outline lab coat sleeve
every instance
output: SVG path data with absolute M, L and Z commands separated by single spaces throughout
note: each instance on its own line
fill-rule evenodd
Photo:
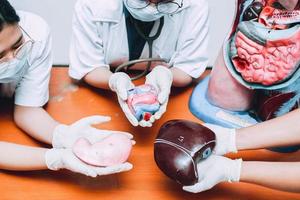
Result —
M 208 53 L 209 31 L 208 4 L 207 0 L 199 0 L 192 4 L 191 6 L 185 14 L 186 19 L 184 24 L 181 30 L 176 49 L 175 53 L 171 59 L 170 64 L 174 67 L 178 68 L 194 78 L 199 78 L 205 70 L 208 64 Z
M 105 59 L 103 47 L 103 42 L 99 31 L 101 28 L 101 22 L 96 21 L 91 10 L 84 0 L 79 0 L 75 6 L 75 10 L 73 18 L 72 27 L 72 33 L 70 49 L 69 55 L 70 59 L 70 63 L 69 74 L 72 78 L 77 79 L 82 79 L 86 74 L 99 67 L 104 67 L 109 68 L 109 65 L 105 64 Z
M 15 95 L 15 105 L 34 107 L 40 107 L 47 103 L 49 99 L 49 84 L 50 76 L 52 65 L 52 55 L 51 51 L 52 45 L 52 39 L 50 35 L 49 27 L 47 25 L 38 28 L 44 29 L 44 36 L 39 40 L 35 42 L 30 56 L 28 60 L 29 67 L 22 78 L 17 85 Z

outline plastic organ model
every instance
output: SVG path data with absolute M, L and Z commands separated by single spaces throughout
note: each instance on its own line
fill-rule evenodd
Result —
M 197 164 L 200 160 L 205 159 L 211 154 L 215 146 L 216 142 L 215 134 L 208 128 L 197 123 L 185 120 L 172 120 L 167 122 L 160 128 L 159 133 L 156 138 L 154 146 L 154 155 L 156 163 L 161 170 L 170 178 L 184 185 L 191 185 L 195 184 L 198 180 L 198 173 L 207 173 L 204 171 L 198 171 Z
M 150 118 L 155 112 L 159 110 L 160 105 L 157 99 L 157 91 L 152 85 L 146 84 L 134 88 L 128 91 L 128 96 L 127 103 L 132 113 L 136 118 L 139 121 L 144 120 L 148 121 Z
M 236 0 L 236 8 L 235 17 L 230 34 L 226 38 L 222 50 L 219 55 L 212 70 L 207 93 L 207 96 L 211 104 L 227 110 L 238 111 L 244 111 L 250 109 L 253 103 L 255 89 L 274 90 L 281 90 L 295 83 L 295 80 L 300 77 L 300 39 L 299 2 L 290 0 L 286 1 L 264 0 Z M 223 86 L 226 82 L 226 87 Z
M 113 134 L 100 141 L 92 144 L 85 138 L 81 138 L 77 140 L 73 147 L 73 153 L 81 160 L 86 163 L 90 165 L 97 166 L 110 166 L 120 164 L 126 161 L 130 154 L 132 146 L 132 142 L 127 136 L 120 134 Z
M 235 50 L 232 57 L 232 61 L 236 69 L 242 76 L 245 81 L 256 83 L 260 83 L 264 85 L 271 85 L 283 81 L 291 76 L 295 71 L 297 69 L 300 62 L 300 26 L 296 26 L 293 28 L 285 30 L 278 30 L 273 32 L 263 26 L 258 26 L 251 22 L 241 22 L 239 25 L 235 40 L 233 42 L 231 49 Z

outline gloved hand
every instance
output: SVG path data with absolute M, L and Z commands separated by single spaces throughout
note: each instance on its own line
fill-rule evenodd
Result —
M 80 138 L 83 137 L 87 139 L 92 143 L 95 143 L 112 134 L 123 134 L 127 135 L 129 139 L 132 139 L 133 137 L 130 133 L 118 131 L 104 130 L 97 129 L 91 126 L 92 125 L 98 124 L 110 121 L 112 119 L 111 118 L 107 116 L 103 116 L 95 115 L 96 116 L 92 116 L 84 118 L 70 125 L 65 125 L 61 124 L 57 126 L 54 130 L 53 134 L 52 145 L 55 148 L 72 148 L 73 144 Z M 133 144 L 136 142 L 132 140 Z
M 111 76 L 109 80 L 109 86 L 112 91 L 116 92 L 120 106 L 123 111 L 125 115 L 129 121 L 133 126 L 138 126 L 138 121 L 135 117 L 131 112 L 126 102 L 128 97 L 127 91 L 135 87 L 130 78 L 126 73 L 122 72 L 118 72 L 111 75 Z
M 58 149 L 54 148 L 46 151 L 45 158 L 46 164 L 48 168 L 48 169 L 52 170 L 67 169 L 74 172 L 83 174 L 87 176 L 95 177 L 98 175 L 105 175 L 117 173 L 127 171 L 131 169 L 132 169 L 132 164 L 128 163 L 128 162 L 118 165 L 106 167 L 99 167 L 91 166 L 86 164 L 81 161 L 75 156 L 70 148 L 64 149 Z
M 215 186 L 217 184 L 225 181 L 232 182 L 239 182 L 240 178 L 242 159 L 232 160 L 222 156 L 212 155 L 206 159 L 201 161 L 197 164 L 197 168 L 199 176 L 199 182 L 194 185 L 190 186 L 183 186 L 183 190 L 194 193 L 198 193 L 203 191 L 208 190 Z
M 149 121 L 142 120 L 140 123 L 141 126 L 146 126 L 150 127 L 154 121 L 160 119 L 161 117 L 166 111 L 170 93 L 173 80 L 173 75 L 171 71 L 166 67 L 159 65 L 154 68 L 146 77 L 146 79 L 145 83 L 148 84 L 153 85 L 158 91 L 158 100 L 161 105 L 160 104 L 160 109 L 151 117 Z
M 223 155 L 229 153 L 235 153 L 237 152 L 236 139 L 236 130 L 231 128 L 227 128 L 213 124 L 205 123 L 203 125 L 210 129 L 215 133 L 216 137 L 216 145 L 214 150 L 213 153 L 217 155 Z

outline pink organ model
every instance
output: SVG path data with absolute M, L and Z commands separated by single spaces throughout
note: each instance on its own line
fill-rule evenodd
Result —
M 128 158 L 130 154 L 132 146 L 131 140 L 125 135 L 119 134 L 111 134 L 111 135 L 96 143 L 92 144 L 85 138 L 79 138 L 73 146 L 73 153 L 82 161 L 90 165 L 97 166 L 110 166 L 120 164 L 125 162 Z
M 253 104 L 254 93 L 256 89 L 271 90 L 281 90 L 295 83 L 295 80 L 300 77 L 300 20 L 299 1 L 295 0 L 236 0 L 235 20 L 232 23 L 231 31 L 225 40 L 222 48 L 212 70 L 208 87 L 207 96 L 211 104 L 227 110 L 236 111 L 245 111 L 251 108 Z
M 134 88 L 128 91 L 128 96 L 127 103 L 131 112 L 136 118 L 139 121 L 143 120 L 148 121 L 150 118 L 155 112 L 159 110 L 160 105 L 157 99 L 157 91 L 152 85 L 146 84 Z
M 271 85 L 283 81 L 291 76 L 298 67 L 300 60 L 300 30 L 297 25 L 292 32 L 292 30 L 278 30 L 275 32 L 270 31 L 262 26 L 258 27 L 251 23 L 247 23 L 242 22 L 239 26 L 239 30 L 236 35 L 235 42 L 235 47 L 238 54 L 231 58 L 236 69 L 241 75 L 245 81 L 249 82 L 258 83 L 265 85 Z M 268 37 L 264 38 L 267 33 Z

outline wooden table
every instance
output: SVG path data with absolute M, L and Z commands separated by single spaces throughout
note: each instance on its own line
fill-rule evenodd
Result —
M 201 122 L 191 114 L 188 108 L 188 100 L 193 88 L 178 89 L 173 91 L 170 100 L 168 107 L 168 112 L 163 116 L 161 120 L 157 121 L 152 128 L 134 128 L 128 123 L 119 107 L 115 96 L 112 92 L 94 89 L 85 85 L 73 85 L 67 75 L 67 68 L 55 67 L 52 71 L 52 77 L 50 87 L 50 92 L 51 98 L 46 108 L 49 113 L 57 120 L 64 123 L 71 123 L 83 117 L 98 114 L 112 116 L 112 122 L 98 126 L 105 129 L 119 130 L 131 132 L 135 137 L 137 143 L 134 148 L 129 160 L 135 166 L 131 171 L 119 174 L 95 178 L 95 179 L 87 177 L 64 170 L 58 172 L 48 171 L 22 172 L 16 172 L 0 171 L 0 189 L 1 187 L 0 199 L 29 200 L 41 199 L 66 200 L 84 199 L 88 200 L 99 199 L 112 199 L 116 200 L 121 199 L 132 200 L 130 199 L 152 200 L 161 199 L 165 200 L 170 199 L 176 200 L 223 199 L 283 199 L 287 200 L 296 199 L 300 199 L 300 194 L 287 193 L 270 189 L 255 185 L 243 183 L 235 183 L 231 184 L 227 183 L 220 184 L 213 189 L 209 191 L 198 194 L 192 194 L 182 191 L 181 186 L 167 178 L 157 167 L 153 158 L 153 142 L 160 126 L 165 122 L 171 119 L 187 119 L 198 122 Z M 41 146 L 42 144 L 37 142 L 28 136 L 14 125 L 12 118 L 13 103 L 1 100 L 0 119 L 0 140 L 35 146 Z M 235 157 L 243 157 L 244 160 L 268 160 L 272 161 L 289 159 L 297 154 L 282 154 L 271 152 L 267 150 L 259 150 L 255 151 L 241 152 Z

